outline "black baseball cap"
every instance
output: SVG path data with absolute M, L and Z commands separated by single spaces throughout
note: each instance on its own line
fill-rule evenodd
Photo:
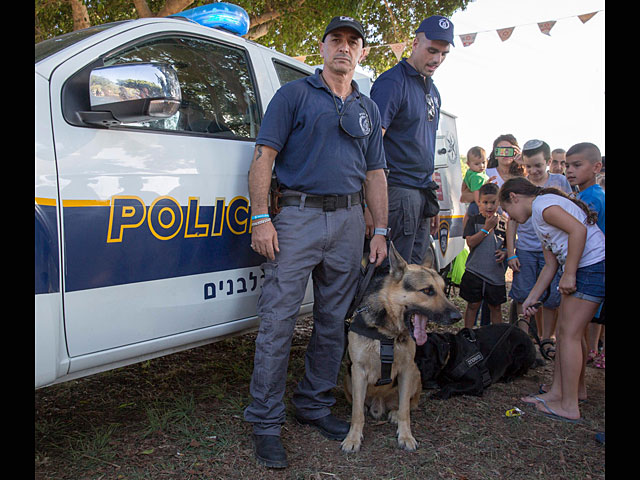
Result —
M 323 36 L 322 41 L 324 42 L 326 36 L 332 31 L 338 28 L 344 27 L 348 27 L 354 29 L 359 35 L 363 41 L 363 47 L 366 43 L 364 30 L 362 26 L 358 21 L 351 17 L 347 16 L 335 16 L 330 22 L 326 28 Z

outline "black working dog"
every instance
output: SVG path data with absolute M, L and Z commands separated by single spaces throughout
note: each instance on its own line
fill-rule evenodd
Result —
M 474 329 L 465 328 L 456 334 L 448 333 L 429 333 L 425 343 L 416 347 L 415 360 L 419 368 L 423 387 L 428 388 L 435 382 L 441 389 L 430 396 L 434 398 L 447 399 L 454 395 L 472 395 L 481 396 L 485 388 L 498 381 L 508 381 L 525 374 L 535 361 L 535 347 L 528 334 L 516 326 L 508 324 L 493 324 Z

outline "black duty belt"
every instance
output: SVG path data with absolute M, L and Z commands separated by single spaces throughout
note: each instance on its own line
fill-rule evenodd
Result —
M 357 192 L 349 195 L 326 195 L 322 196 L 310 195 L 288 195 L 286 194 L 280 198 L 280 206 L 300 206 L 304 205 L 305 208 L 321 208 L 325 211 L 334 211 L 340 208 L 347 208 L 348 206 L 359 205 L 361 202 L 361 192 Z

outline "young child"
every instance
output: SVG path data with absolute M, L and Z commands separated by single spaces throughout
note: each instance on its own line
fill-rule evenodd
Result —
M 522 304 L 533 287 L 545 263 L 542 247 L 532 225 L 531 218 L 521 225 L 510 219 L 507 224 L 506 239 L 508 265 L 513 271 L 513 281 L 509 295 L 517 304 L 517 313 L 522 314 Z M 571 193 L 571 187 L 564 175 L 548 173 L 547 169 L 552 158 L 549 145 L 545 142 L 540 140 L 530 140 L 524 144 L 522 153 L 524 167 L 528 178 L 534 185 L 542 187 L 556 187 L 568 194 Z M 557 309 L 560 303 L 561 296 L 557 289 L 561 274 L 557 273 L 552 282 L 549 296 L 544 303 L 542 310 L 542 318 L 537 328 L 541 333 L 541 348 L 546 358 L 551 358 L 555 352 L 555 344 L 551 338 L 554 333 Z M 521 328 L 526 329 L 525 325 L 521 323 Z
M 598 214 L 597 226 L 605 233 L 605 192 L 597 180 L 602 168 L 602 158 L 599 148 L 591 143 L 584 142 L 572 146 L 567 153 L 568 173 L 567 177 L 572 187 L 576 188 L 578 192 L 577 197 L 588 205 L 590 209 Z M 586 347 L 588 353 L 586 361 L 593 364 L 598 368 L 605 368 L 605 360 L 604 353 L 598 353 L 598 343 L 604 324 L 604 308 L 602 305 L 589 324 L 585 335 Z
M 460 202 L 470 203 L 463 220 L 463 229 L 466 224 L 470 215 L 474 215 L 479 213 L 478 206 L 479 189 L 483 185 L 488 182 L 489 178 L 485 172 L 487 162 L 485 150 L 482 147 L 477 146 L 470 148 L 467 154 L 467 161 L 468 169 L 465 174 L 462 187 Z M 465 195 L 468 191 L 472 195 Z
M 572 199 L 558 189 L 538 187 L 525 178 L 513 178 L 506 181 L 499 191 L 500 204 L 514 221 L 523 224 L 531 217 L 533 227 L 543 247 L 545 264 L 534 286 L 522 306 L 525 315 L 533 316 L 537 309 L 534 305 L 550 284 L 560 266 L 563 272 L 558 287 L 562 296 L 559 309 L 553 383 L 547 392 L 539 395 L 534 394 L 521 398 L 524 402 L 533 404 L 538 411 L 551 418 L 573 422 L 580 421 L 580 412 L 578 402 L 580 378 L 584 373 L 586 353 L 583 349 L 582 340 L 587 325 L 593 317 L 604 297 L 605 255 L 605 238 L 601 230 L 595 225 L 596 215 L 580 200 Z
M 470 251 L 466 264 L 466 269 L 460 284 L 460 296 L 468 302 L 464 317 L 465 327 L 472 328 L 477 313 L 483 298 L 489 307 L 491 323 L 502 323 L 501 304 L 506 302 L 505 270 L 504 261 L 507 252 L 503 249 L 504 243 L 506 221 L 504 217 L 498 214 L 498 195 L 499 187 L 493 183 L 486 183 L 479 190 L 479 199 L 478 204 L 480 213 L 470 216 L 463 233 Z

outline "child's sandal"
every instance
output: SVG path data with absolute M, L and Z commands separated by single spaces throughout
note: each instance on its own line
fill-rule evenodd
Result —
M 590 350 L 590 351 L 588 354 L 586 363 L 588 364 L 593 362 L 595 357 L 598 355 L 597 351 L 594 350 Z
M 602 354 L 594 358 L 593 363 L 593 367 L 601 369 L 605 369 L 605 356 L 606 355 Z

